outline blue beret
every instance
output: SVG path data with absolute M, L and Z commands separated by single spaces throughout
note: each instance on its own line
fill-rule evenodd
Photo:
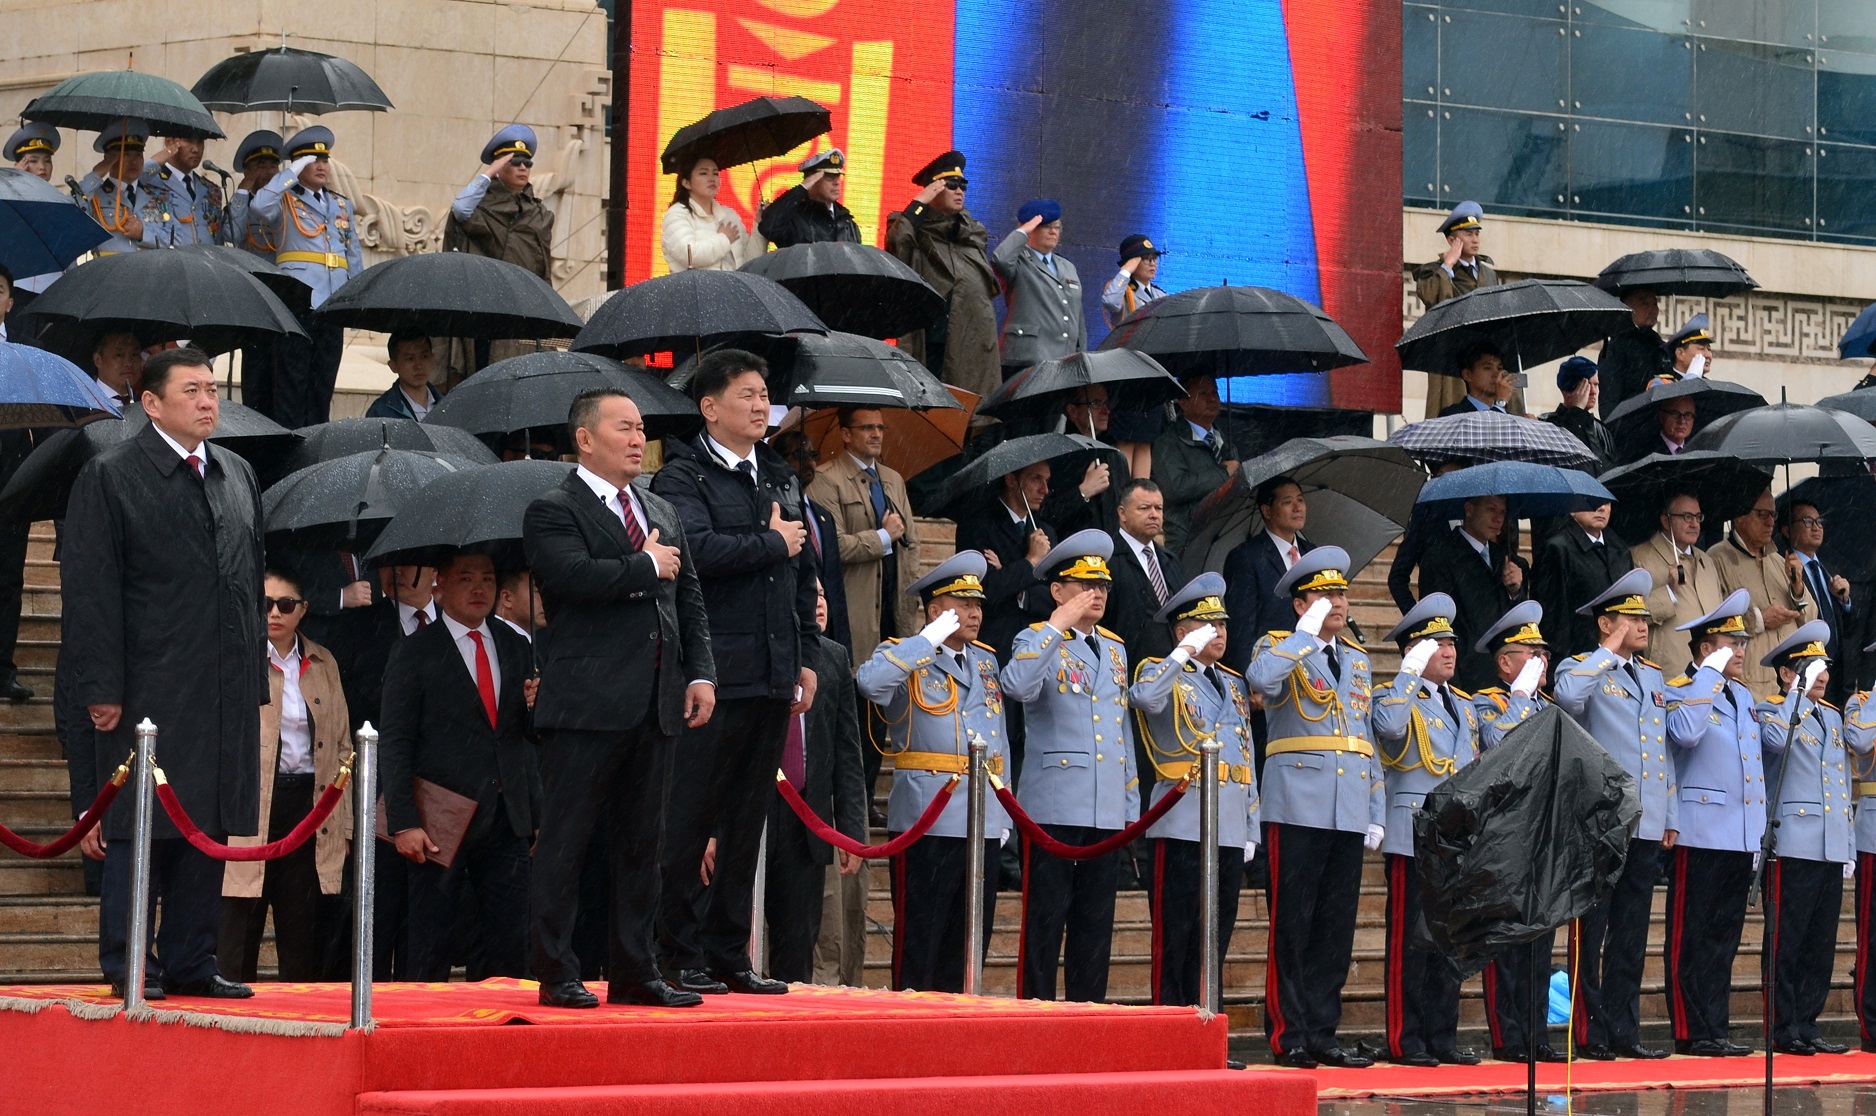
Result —
M 538 144 L 535 132 L 528 126 L 521 124 L 511 124 L 497 132 L 485 146 L 481 153 L 481 162 L 488 165 L 504 155 L 513 154 L 533 158 L 538 155 Z
M 1027 223 L 1031 219 L 1039 216 L 1043 224 L 1053 223 L 1062 217 L 1062 207 L 1056 199 L 1041 198 L 1025 202 L 1018 211 L 1017 219 L 1019 224 Z
M 1558 371 L 1556 380 L 1559 390 L 1565 392 L 1573 391 L 1585 381 L 1598 375 L 1598 365 L 1587 357 L 1573 356 L 1563 362 Z

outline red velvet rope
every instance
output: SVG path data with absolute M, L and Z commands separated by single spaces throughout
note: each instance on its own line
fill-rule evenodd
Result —
M 839 832 L 815 814 L 785 777 L 778 774 L 777 785 L 779 792 L 805 826 L 816 836 L 836 848 L 863 859 L 883 859 L 895 856 L 924 836 L 935 824 L 960 781 L 956 775 L 941 788 L 912 827 L 886 843 L 874 846 L 865 845 Z
M 224 861 L 265 861 L 289 855 L 303 845 L 328 818 L 344 795 L 349 778 L 349 771 L 329 786 L 309 814 L 286 836 L 272 843 L 250 847 L 233 847 L 215 841 L 202 832 L 188 815 L 167 781 L 159 778 L 156 788 L 157 796 L 171 820 L 193 847 L 213 859 Z
M 1039 849 L 1059 858 L 1079 861 L 1096 859 L 1131 843 L 1172 808 L 1185 792 L 1189 782 L 1181 780 L 1132 825 L 1094 844 L 1083 846 L 1067 845 L 1050 836 L 1025 812 L 1012 792 L 998 781 L 993 783 L 997 797 L 1025 837 Z
M 87 833 L 99 824 L 123 785 L 123 779 L 111 779 L 100 791 L 92 803 L 70 829 L 54 841 L 45 845 L 36 844 L 20 836 L 4 826 L 0 824 L 0 844 L 22 855 L 37 859 L 49 859 L 57 857 L 77 845 Z

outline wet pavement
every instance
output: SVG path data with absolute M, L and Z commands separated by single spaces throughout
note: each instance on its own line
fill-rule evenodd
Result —
M 1569 1096 L 1539 1093 L 1536 1108 L 1538 1116 L 1762 1116 L 1766 1108 L 1763 1088 L 1656 1089 L 1633 1092 L 1589 1092 Z M 1319 1116 L 1522 1116 L 1528 1111 L 1526 1097 L 1519 1095 L 1439 1099 L 1373 1097 L 1356 1100 L 1324 1100 L 1319 1105 Z M 1876 1116 L 1876 1085 L 1783 1086 L 1774 1091 L 1772 1116 Z

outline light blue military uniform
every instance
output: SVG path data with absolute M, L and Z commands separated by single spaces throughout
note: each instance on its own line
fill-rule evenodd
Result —
M 1748 689 L 1739 681 L 1729 681 L 1720 671 L 1704 667 L 1669 681 L 1668 740 L 1674 747 L 1678 793 L 1677 822 L 1678 844 L 1693 848 L 1741 852 L 1759 851 L 1766 821 L 1766 788 L 1756 703 Z M 1748 591 L 1738 589 L 1708 615 L 1682 625 L 1678 629 L 1747 634 L 1743 618 L 1751 604 Z
M 1508 733 L 1551 703 L 1540 689 L 1532 695 L 1517 694 L 1509 688 L 1515 677 L 1500 685 L 1482 688 L 1472 695 L 1480 749 L 1485 752 L 1498 745 Z M 1518 603 L 1505 613 L 1475 644 L 1475 652 L 1495 654 L 1504 646 L 1527 646 L 1549 650 L 1541 632 L 1543 608 L 1541 603 L 1532 600 Z
M 250 213 L 252 198 L 250 191 L 237 188 L 229 202 L 228 242 L 273 263 L 278 250 L 275 228 L 264 222 L 254 223 Z M 245 175 L 252 160 L 264 158 L 280 161 L 286 142 L 276 131 L 264 129 L 249 133 L 238 146 L 235 158 L 235 167 Z
M 1869 691 L 1858 691 L 1847 701 L 1843 713 L 1845 746 L 1854 754 L 1851 763 L 1854 779 L 1853 792 L 1855 796 L 1854 841 L 1856 853 L 1876 854 L 1876 702 Z M 1876 651 L 1875 645 L 1865 651 Z
M 1192 780 L 1184 797 L 1148 829 L 1147 837 L 1197 842 L 1200 838 L 1196 762 L 1203 739 L 1215 735 L 1219 744 L 1219 847 L 1242 848 L 1260 839 L 1254 757 L 1249 726 L 1249 691 L 1241 675 L 1220 664 L 1208 668 L 1177 650 L 1171 658 L 1148 657 L 1138 665 L 1129 695 L 1158 778 L 1150 800 L 1156 803 L 1190 773 Z M 1156 622 L 1192 619 L 1223 622 L 1225 582 L 1220 574 L 1204 573 L 1172 596 L 1155 617 Z
M 256 191 L 246 211 L 250 234 L 257 225 L 270 229 L 277 245 L 276 264 L 312 289 L 311 305 L 316 309 L 364 266 L 351 202 L 328 187 L 316 193 L 299 183 L 289 164 L 305 155 L 329 156 L 333 142 L 332 132 L 319 125 L 298 132 L 287 144 L 286 163 L 272 181 Z
M 225 221 L 224 198 L 221 189 L 198 171 L 183 171 L 165 164 L 147 163 L 139 186 L 161 202 L 165 217 L 156 233 L 157 247 L 171 247 L 198 244 L 229 244 Z
M 1791 726 L 1793 712 L 1788 695 L 1780 693 L 1761 700 L 1757 706 L 1762 742 L 1783 773 L 1770 776 L 1778 780 L 1776 808 L 1778 812 L 1777 851 L 1779 857 L 1852 864 L 1852 780 L 1841 712 L 1829 704 L 1800 695 L 1795 733 Z M 1784 665 L 1800 671 L 1812 660 L 1822 657 L 1829 626 L 1822 620 L 1804 624 L 1763 659 L 1765 665 Z
M 1676 824 L 1676 772 L 1666 744 L 1666 682 L 1659 667 L 1638 655 L 1626 660 L 1603 647 L 1570 657 L 1559 664 L 1553 683 L 1553 698 L 1634 778 L 1643 812 L 1635 839 L 1656 842 Z M 1647 616 L 1645 598 L 1652 589 L 1652 577 L 1638 568 L 1621 577 L 1597 600 L 1578 609 L 1579 614 L 1610 612 Z
M 161 198 L 138 183 L 125 183 L 93 171 L 86 174 L 79 184 L 79 203 L 112 237 L 94 250 L 99 255 L 119 254 L 157 246 L 166 215 Z M 135 118 L 111 123 L 92 144 L 95 151 L 110 154 L 122 149 L 142 151 L 149 135 L 149 126 Z M 134 241 L 128 236 L 125 227 L 130 216 L 142 221 L 142 236 Z
M 1446 683 L 1434 684 L 1404 670 L 1376 693 L 1370 724 L 1380 751 L 1388 809 L 1382 853 L 1410 857 L 1414 855 L 1413 815 L 1423 804 L 1428 793 L 1478 756 L 1477 723 L 1470 696 Z M 1434 593 L 1419 602 L 1385 638 L 1402 643 L 1404 651 L 1422 639 L 1454 639 L 1451 621 L 1457 610 L 1453 599 L 1445 593 Z

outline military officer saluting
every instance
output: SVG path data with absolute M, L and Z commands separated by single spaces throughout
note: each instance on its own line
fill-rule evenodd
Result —
M 1457 1046 L 1460 981 L 1440 957 L 1416 941 L 1414 927 L 1424 918 L 1418 873 L 1414 870 L 1414 816 L 1429 792 L 1478 756 L 1476 717 L 1469 695 L 1449 685 L 1458 661 L 1453 621 L 1458 607 L 1449 595 L 1435 592 L 1418 602 L 1386 636 L 1403 650 L 1402 669 L 1392 681 L 1377 692 L 1370 720 L 1382 763 L 1388 810 L 1383 846 L 1387 885 L 1385 984 L 1388 1056 L 1396 1064 L 1429 1067 L 1445 1064 L 1477 1065 L 1480 1056 Z
M 250 210 L 254 193 L 278 174 L 285 142 L 278 132 L 262 129 L 250 133 L 238 144 L 234 163 L 242 178 L 229 203 L 228 242 L 274 263 L 278 248 L 274 227 L 268 222 L 256 222 L 251 219 Z
M 1049 619 L 1016 634 L 1002 678 L 1006 695 L 1022 703 L 1027 737 L 1017 794 L 1027 814 L 1057 841 L 1085 846 L 1105 839 L 1137 820 L 1140 805 L 1127 693 L 1129 670 L 1123 641 L 1097 623 L 1104 614 L 1111 582 L 1112 536 L 1092 528 L 1077 533 L 1048 551 L 1037 568 L 1047 580 L 1055 607 Z M 1100 1001 L 1106 996 L 1119 863 L 1117 851 L 1091 860 L 1071 861 L 1033 850 L 1024 842 L 1025 907 L 1017 987 L 1018 997 L 1055 999 L 1057 956 L 1063 954 L 1064 994 L 1069 1001 Z
M 1268 862 L 1269 949 L 1265 993 L 1265 1029 L 1280 1064 L 1304 1068 L 1325 1064 L 1347 1068 L 1369 1067 L 1371 1058 L 1338 1045 L 1337 1035 L 1358 910 L 1364 849 L 1379 849 L 1384 838 L 1385 803 L 1383 779 L 1370 734 L 1371 667 L 1365 650 L 1347 635 L 1349 556 L 1341 547 L 1322 546 L 1303 554 L 1275 585 L 1278 596 L 1288 595 L 1299 618 L 1295 631 L 1272 631 L 1257 640 L 1245 677 L 1252 690 L 1263 698 L 1268 733 L 1260 803 Z
M 120 254 L 160 244 L 159 230 L 166 216 L 161 198 L 140 186 L 149 127 L 142 120 L 132 118 L 112 122 L 94 141 L 93 148 L 104 156 L 79 184 L 79 203 L 112 237 L 95 250 L 100 255 Z
M 798 167 L 804 180 L 783 193 L 764 209 L 758 225 L 759 233 L 779 249 L 805 243 L 837 241 L 860 243 L 862 239 L 852 213 L 839 203 L 847 167 L 844 154 L 839 148 L 829 148 L 811 156 Z
M 1667 1004 L 1678 1054 L 1739 1057 L 1752 1049 L 1729 1040 L 1729 1007 L 1734 959 L 1741 939 L 1755 859 L 1761 847 L 1766 820 L 1766 790 L 1755 698 L 1740 680 L 1748 635 L 1744 618 L 1750 607 L 1749 591 L 1740 588 L 1709 613 L 1677 628 L 1688 633 L 1693 657 L 1686 673 L 1668 681 L 1670 696 L 1667 736 L 1674 749 L 1678 789 L 1677 839 L 1669 855 L 1669 885 L 1667 905 Z
M 174 136 L 165 138 L 164 152 L 146 163 L 141 180 L 142 189 L 160 199 L 168 216 L 158 230 L 158 246 L 170 247 L 194 244 L 228 243 L 222 190 L 199 172 L 204 156 L 204 142 L 200 139 Z
M 15 168 L 49 181 L 53 170 L 54 157 L 61 143 L 56 127 L 38 122 L 28 122 L 15 131 L 7 140 L 0 155 Z
M 1473 693 L 1473 704 L 1481 752 L 1500 745 L 1508 734 L 1551 703 L 1542 690 L 1549 663 L 1549 648 L 1541 630 L 1543 607 L 1538 601 L 1525 601 L 1511 607 L 1475 644 L 1475 651 L 1492 655 L 1499 683 Z M 1483 969 L 1484 1005 L 1494 1059 L 1524 1063 L 1534 1056 L 1542 1062 L 1564 1062 L 1568 1058 L 1549 1043 L 1547 1031 L 1537 1037 L 1534 1050 L 1528 1033 L 1534 995 L 1547 1006 L 1549 961 L 1554 949 L 1555 932 L 1547 932 L 1533 943 L 1543 971 L 1534 981 L 1532 963 L 1533 945 L 1519 945 L 1501 952 Z
M 1661 848 L 1671 847 L 1675 818 L 1675 770 L 1666 743 L 1667 690 L 1661 669 L 1638 654 L 1647 647 L 1650 615 L 1644 603 L 1654 584 L 1646 570 L 1634 569 L 1615 581 L 1606 591 L 1576 611 L 1596 618 L 1600 646 L 1562 661 L 1554 675 L 1553 698 L 1634 778 L 1643 808 L 1639 829 L 1631 838 L 1625 867 L 1612 892 L 1573 926 L 1577 998 L 1574 1013 L 1577 1047 L 1581 1056 L 1597 1060 L 1667 1057 L 1667 1052 L 1640 1045 L 1639 999 L 1653 891 Z
M 1851 783 L 1842 714 L 1822 698 L 1830 678 L 1825 646 L 1831 635 L 1826 621 L 1814 620 L 1800 627 L 1760 660 L 1762 665 L 1777 668 L 1781 692 L 1762 699 L 1758 705 L 1762 742 L 1782 771 L 1769 777 L 1777 784 L 1770 800 L 1778 821 L 1776 854 L 1765 889 L 1775 910 L 1776 982 L 1772 1037 L 1777 1052 L 1804 1055 L 1847 1052 L 1845 1045 L 1822 1038 L 1817 1021 L 1828 995 L 1844 881 L 1853 877 Z
M 1854 845 L 1857 871 L 1865 882 L 1876 878 L 1876 701 L 1868 689 L 1854 693 L 1844 706 L 1844 739 L 1851 756 L 1855 800 Z M 1856 973 L 1864 977 L 1857 982 L 1856 1004 L 1862 1052 L 1876 1052 L 1876 980 L 1868 979 L 1871 963 L 1876 960 L 1876 888 L 1858 886 L 1855 907 L 1857 950 Z M 1864 649 L 1865 654 L 1876 653 L 1876 643 Z
M 928 624 L 913 637 L 886 640 L 856 672 L 858 692 L 881 708 L 902 748 L 893 755 L 893 781 L 888 804 L 888 830 L 896 835 L 910 829 L 942 788 L 968 773 L 970 743 L 981 738 L 988 746 L 986 765 L 992 774 L 1003 774 L 1008 754 L 998 660 L 993 649 L 975 639 L 982 624 L 986 560 L 979 551 L 960 551 L 906 589 L 922 599 Z M 926 836 L 895 857 L 891 878 L 894 907 L 893 988 L 901 990 L 962 992 L 967 934 L 967 800 L 959 788 Z M 985 799 L 985 864 L 995 866 L 998 841 L 1010 820 L 994 797 Z M 995 906 L 996 876 L 993 869 L 985 875 L 983 941 L 988 945 Z
M 1185 795 L 1146 832 L 1153 842 L 1152 961 L 1154 1003 L 1192 1006 L 1200 1003 L 1201 927 L 1199 922 L 1201 857 L 1196 763 L 1204 740 L 1218 741 L 1219 818 L 1216 854 L 1219 862 L 1217 916 L 1219 987 L 1223 987 L 1222 966 L 1237 919 L 1244 862 L 1259 836 L 1253 748 L 1248 725 L 1251 698 L 1243 678 L 1220 662 L 1226 650 L 1225 580 L 1219 573 L 1202 573 L 1170 597 L 1153 619 L 1170 625 L 1178 644 L 1167 658 L 1146 657 L 1137 667 L 1130 693 L 1140 732 L 1158 778 L 1151 797 L 1156 803 L 1189 775 L 1193 781 Z

